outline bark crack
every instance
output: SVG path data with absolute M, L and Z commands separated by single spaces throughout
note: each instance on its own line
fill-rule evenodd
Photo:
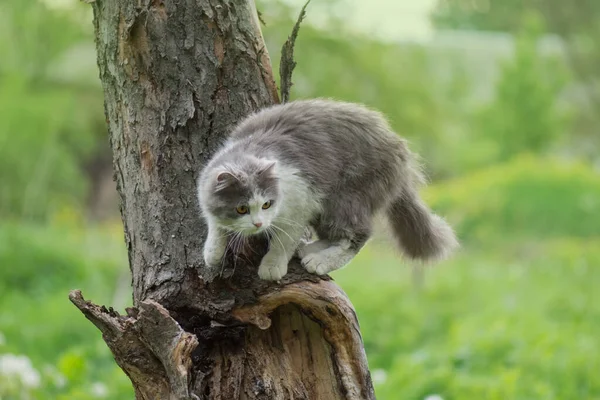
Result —
M 184 331 L 164 307 L 152 300 L 144 300 L 136 310 L 128 309 L 128 316 L 122 316 L 112 309 L 97 305 L 85 300 L 79 290 L 70 292 L 69 299 L 102 333 L 105 340 L 115 355 L 120 366 L 130 377 L 137 388 L 145 388 L 144 398 L 153 399 L 165 398 L 176 400 L 198 399 L 198 397 L 190 392 L 192 354 L 198 345 L 196 336 Z M 155 396 L 162 393 L 169 393 L 166 397 Z M 168 383 L 164 380 L 166 375 Z

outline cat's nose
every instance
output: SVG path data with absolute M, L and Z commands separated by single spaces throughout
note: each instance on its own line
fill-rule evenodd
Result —
M 253 223 L 255 227 L 259 228 L 263 225 L 262 222 L 255 222 Z

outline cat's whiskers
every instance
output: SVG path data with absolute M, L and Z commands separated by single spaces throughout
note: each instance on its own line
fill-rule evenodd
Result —
M 218 239 L 221 239 L 230 237 L 236 233 L 235 231 L 229 231 L 231 232 L 226 232 L 225 234 L 218 237 Z
M 294 240 L 285 230 L 278 226 L 274 224 L 271 224 L 271 226 L 277 229 L 282 232 L 293 242 Z
M 234 257 L 233 259 L 234 263 L 233 268 L 234 266 L 234 273 L 237 266 L 237 256 L 240 252 L 240 250 L 244 247 L 245 241 L 245 239 L 243 235 L 242 235 L 238 232 L 235 239 L 235 243 L 233 251 L 234 251 Z
M 239 254 L 243 247 L 245 243 L 245 237 L 242 235 L 238 235 L 238 238 L 236 242 L 236 247 L 235 250 L 234 248 L 235 254 Z
M 282 242 L 279 236 L 276 231 L 272 230 L 269 231 L 272 233 L 273 233 L 274 237 L 277 239 L 281 246 L 282 250 L 283 251 L 286 258 L 287 259 L 289 259 L 287 255 L 287 253 L 285 247 Z M 273 227 L 273 225 L 270 226 Z

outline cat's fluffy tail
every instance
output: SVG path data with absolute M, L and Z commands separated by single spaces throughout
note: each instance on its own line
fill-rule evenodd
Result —
M 458 241 L 451 227 L 440 217 L 432 212 L 419 197 L 413 188 L 405 191 L 402 196 L 393 201 L 386 212 L 393 231 L 404 255 L 411 259 L 423 261 L 436 261 L 446 258 L 452 251 L 458 247 Z

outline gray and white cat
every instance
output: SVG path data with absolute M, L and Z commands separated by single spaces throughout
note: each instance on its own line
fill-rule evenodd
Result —
M 394 133 L 382 115 L 359 105 L 326 100 L 308 100 L 272 106 L 249 116 L 237 126 L 222 149 L 216 153 L 203 170 L 198 183 L 198 192 L 202 213 L 208 224 L 208 234 L 204 250 L 204 260 L 209 267 L 217 267 L 222 261 L 229 236 L 243 237 L 259 234 L 270 234 L 270 248 L 262 260 L 258 272 L 261 279 L 278 280 L 287 273 L 288 263 L 296 251 L 307 271 L 318 274 L 326 274 L 344 266 L 355 256 L 371 236 L 374 215 L 381 211 L 385 212 L 402 251 L 408 258 L 424 260 L 445 258 L 457 244 L 455 234 L 447 223 L 429 210 L 419 197 L 417 191 L 423 178 L 404 140 Z M 314 228 L 320 240 L 300 246 L 307 225 Z

